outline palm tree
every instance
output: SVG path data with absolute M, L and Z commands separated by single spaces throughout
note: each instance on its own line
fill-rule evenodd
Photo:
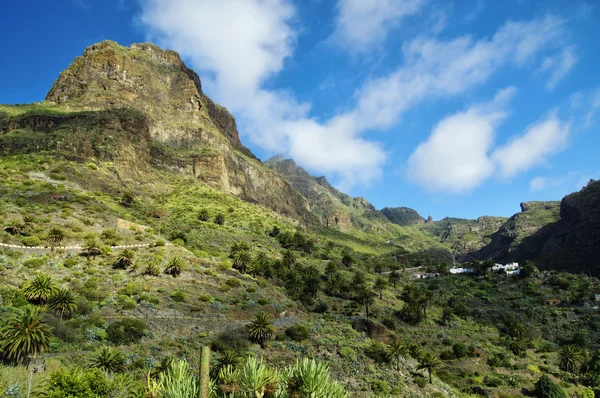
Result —
M 325 290 L 329 296 L 339 296 L 342 294 L 344 285 L 346 281 L 342 273 L 336 271 L 336 272 L 330 275 L 327 280 L 325 286 Z
M 52 250 L 63 241 L 65 237 L 65 233 L 64 232 L 61 228 L 57 227 L 54 227 L 49 230 L 46 240 L 51 246 Z
M 244 274 L 245 273 L 248 266 L 252 261 L 252 258 L 249 252 L 250 251 L 245 250 L 235 251 L 233 258 L 233 266 L 240 271 L 240 273 Z
M 207 209 L 201 209 L 198 215 L 198 219 L 201 221 L 205 222 L 209 220 L 210 217 Z
M 454 313 L 453 309 L 449 307 L 445 307 L 442 312 L 442 314 L 441 321 L 444 326 L 451 326 L 453 322 L 454 318 Z
M 293 250 L 287 249 L 282 252 L 282 262 L 285 267 L 289 268 L 293 267 L 296 263 L 297 259 L 296 260 L 296 255 Z
M 126 359 L 124 354 L 116 349 L 109 346 L 105 346 L 98 349 L 91 359 L 89 365 L 93 368 L 97 368 L 110 373 L 117 373 L 125 371 L 125 365 Z
M 180 257 L 176 256 L 170 260 L 166 268 L 165 267 L 164 273 L 167 274 L 171 275 L 174 277 L 176 277 L 180 275 L 182 271 L 184 266 L 184 262 L 183 261 Z
M 574 373 L 580 366 L 584 359 L 584 354 L 583 350 L 575 346 L 571 345 L 566 345 L 560 350 L 559 357 L 559 365 L 560 369 L 567 372 Z
M 17 312 L 10 317 L 8 321 L 0 330 L 0 351 L 10 360 L 21 362 L 28 356 L 40 354 L 50 346 L 51 333 L 52 329 L 47 324 L 42 321 L 42 316 L 33 306 L 29 305 L 25 309 Z
M 304 282 L 300 274 L 296 270 L 292 269 L 286 273 L 285 278 L 285 286 L 288 292 L 294 295 L 301 293 L 304 288 Z
M 259 311 L 254 317 L 252 321 L 248 327 L 248 331 L 250 339 L 260 344 L 261 348 L 264 348 L 265 341 L 272 339 L 276 333 L 276 329 L 273 325 L 271 316 L 263 311 Z
M 272 277 L 273 269 L 271 261 L 265 253 L 261 252 L 256 256 L 252 262 L 249 267 L 248 272 L 253 275 L 261 275 L 266 278 Z
M 127 249 L 123 249 L 120 253 L 117 258 L 117 259 L 113 265 L 113 268 L 118 269 L 125 269 L 127 268 L 132 264 L 133 260 L 134 254 L 131 250 Z
M 23 233 L 25 228 L 25 227 L 19 220 L 15 219 L 12 219 L 4 228 L 5 231 L 12 235 L 19 235 Z
M 394 339 L 388 347 L 387 352 L 388 356 L 393 359 L 396 364 L 396 368 L 399 372 L 400 368 L 400 364 L 401 358 L 408 356 L 408 347 L 402 342 L 398 339 Z
M 432 374 L 441 366 L 441 362 L 439 358 L 435 355 L 431 353 L 427 353 L 419 359 L 419 364 L 416 370 L 427 370 L 429 377 L 429 383 L 432 384 Z
M 40 273 L 34 279 L 27 282 L 23 289 L 23 292 L 28 301 L 34 303 L 43 305 L 47 302 L 50 297 L 57 289 L 55 284 L 53 280 L 48 276 Z
M 73 294 L 67 289 L 58 289 L 49 297 L 48 304 L 48 308 L 55 312 L 58 316 L 59 314 L 61 320 L 63 319 L 63 315 L 69 315 L 73 313 L 77 308 Z
M 218 225 L 224 225 L 225 223 L 225 218 L 224 214 L 220 213 L 219 213 L 215 216 L 214 221 L 214 223 Z
M 361 287 L 355 295 L 354 300 L 361 305 L 365 307 L 365 312 L 367 320 L 369 317 L 369 308 L 375 303 L 374 297 L 374 293 L 365 287 Z
M 394 289 L 395 289 L 397 284 L 400 280 L 400 276 L 397 270 L 393 270 L 389 275 L 389 280 L 388 278 L 389 283 L 393 285 Z
M 98 242 L 95 238 L 88 238 L 85 242 L 83 249 L 83 253 L 88 259 L 92 256 L 95 261 L 96 256 L 100 255 L 102 254 L 102 250 Z
M 35 218 L 33 215 L 29 214 L 25 214 L 24 216 L 23 214 L 23 224 L 24 228 L 28 230 L 32 228 L 34 226 Z
M 382 277 L 378 277 L 375 282 L 373 286 L 373 289 L 377 292 L 379 293 L 380 299 L 381 301 L 382 297 L 382 294 L 386 287 L 386 282 Z

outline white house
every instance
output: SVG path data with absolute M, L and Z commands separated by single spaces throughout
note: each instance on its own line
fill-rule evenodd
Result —
M 439 277 L 440 274 L 438 273 L 426 273 L 422 274 L 417 274 L 413 275 L 413 278 L 416 279 L 425 279 L 430 278 Z
M 473 273 L 476 271 L 472 268 L 464 268 L 460 267 L 462 268 L 452 268 L 448 271 L 452 274 L 460 274 L 469 273 Z
M 505 271 L 507 276 L 515 275 L 519 275 L 520 273 L 520 269 L 517 269 L 513 270 L 509 270 Z
M 516 263 L 512 263 L 504 265 L 500 264 L 496 264 L 492 267 L 492 271 L 501 271 L 499 270 L 508 271 L 517 269 L 521 268 L 519 264 L 515 262 Z

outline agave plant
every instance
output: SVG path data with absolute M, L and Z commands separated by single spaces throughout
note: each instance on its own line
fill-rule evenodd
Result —
M 140 386 L 137 380 L 130 374 L 125 373 L 123 374 L 118 374 L 114 376 L 112 386 L 112 396 L 126 398 L 139 398 L 141 397 L 146 398 L 146 394 Z
M 240 387 L 242 392 L 247 396 L 259 398 L 276 390 L 278 381 L 275 373 L 266 366 L 261 359 L 257 359 L 254 357 L 248 357 L 244 365 L 240 370 Z
M 183 270 L 184 264 L 183 260 L 179 257 L 178 256 L 171 259 L 168 264 L 164 271 L 164 273 L 172 276 L 175 277 L 179 276 Z
M 32 280 L 27 282 L 23 289 L 23 292 L 26 298 L 31 302 L 38 304 L 45 304 L 53 293 L 57 290 L 56 286 L 53 280 L 48 276 L 40 273 Z
M 168 371 L 161 374 L 159 382 L 162 393 L 161 398 L 196 398 L 198 394 L 199 385 L 186 360 L 177 360 L 172 363 Z
M 8 359 L 18 362 L 22 361 L 28 356 L 40 354 L 49 347 L 52 328 L 42 321 L 42 316 L 34 307 L 29 305 L 24 310 L 17 312 L 10 317 L 8 321 L 0 330 L 0 349 Z
M 58 289 L 49 297 L 48 302 L 48 308 L 56 313 L 62 321 L 64 315 L 70 316 L 77 308 L 73 294 L 67 289 Z
M 125 370 L 125 365 L 126 359 L 123 353 L 119 351 L 112 347 L 106 346 L 99 349 L 94 355 L 90 361 L 90 366 L 93 368 L 98 368 L 107 372 L 112 373 L 117 373 L 121 372 Z
M 270 315 L 266 313 L 261 311 L 256 314 L 248 328 L 249 335 L 250 339 L 260 344 L 261 348 L 263 348 L 266 341 L 271 339 L 274 337 L 276 330 L 272 323 L 272 319 Z
M 293 394 L 298 394 L 303 397 L 312 397 L 345 398 L 348 396 L 339 383 L 330 380 L 329 369 L 327 365 L 312 359 L 305 358 L 302 362 L 297 362 L 295 366 L 289 370 L 288 389 L 288 393 Z

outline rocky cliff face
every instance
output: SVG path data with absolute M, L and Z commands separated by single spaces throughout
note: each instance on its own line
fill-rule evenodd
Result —
M 324 225 L 343 231 L 347 231 L 353 228 L 362 229 L 374 228 L 377 222 L 389 222 L 383 215 L 376 211 L 373 205 L 363 198 L 353 198 L 332 187 L 325 177 L 315 177 L 299 166 L 291 159 L 286 159 L 281 156 L 275 156 L 264 163 L 266 165 L 281 175 L 308 200 L 313 213 L 317 215 Z
M 108 40 L 91 46 L 64 71 L 53 85 L 46 98 L 47 104 L 55 104 L 64 110 L 91 110 L 99 111 L 118 108 L 132 109 L 147 117 L 147 128 L 151 142 L 149 146 L 152 165 L 195 174 L 199 179 L 225 192 L 237 195 L 246 200 L 264 205 L 283 214 L 308 222 L 313 219 L 307 201 L 280 176 L 262 165 L 240 141 L 235 120 L 226 109 L 216 104 L 204 94 L 198 75 L 184 64 L 177 53 L 169 50 L 163 50 L 151 44 L 134 44 L 129 47 L 124 47 Z
M 600 181 L 592 181 L 579 192 L 566 196 L 555 210 L 560 213 L 556 221 L 548 224 L 522 241 L 520 245 L 503 257 L 522 261 L 529 259 L 535 261 L 539 267 L 558 269 L 573 272 L 582 272 L 600 275 Z
M 380 210 L 380 212 L 388 218 L 392 223 L 403 226 L 422 224 L 427 221 L 414 210 L 406 207 L 392 208 L 387 207 Z

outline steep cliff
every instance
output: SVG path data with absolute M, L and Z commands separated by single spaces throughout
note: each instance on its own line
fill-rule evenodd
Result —
M 265 161 L 266 165 L 281 175 L 308 200 L 313 213 L 317 215 L 324 225 L 344 231 L 354 228 L 362 230 L 377 229 L 379 224 L 390 223 L 382 214 L 376 211 L 375 207 L 363 198 L 353 198 L 332 187 L 325 177 L 315 177 L 299 166 L 291 159 L 286 159 L 281 156 L 277 156 Z
M 93 150 L 80 152 L 104 159 L 106 154 L 126 161 L 128 156 L 119 156 L 120 151 L 101 151 L 99 142 L 111 141 L 110 128 L 121 123 L 122 119 L 107 120 L 107 116 L 117 109 L 122 113 L 135 114 L 140 126 L 129 131 L 130 144 L 119 141 L 119 145 L 132 147 L 132 155 L 146 163 L 128 163 L 138 171 L 148 165 L 193 174 L 200 180 L 227 193 L 238 196 L 245 200 L 263 205 L 304 222 L 314 222 L 307 201 L 279 175 L 261 164 L 251 152 L 241 144 L 235 120 L 226 109 L 216 104 L 204 94 L 198 75 L 184 64 L 178 54 L 169 50 L 163 50 L 151 44 L 134 44 L 126 48 L 110 40 L 88 47 L 57 79 L 40 108 L 53 110 L 44 114 L 44 121 L 37 122 L 38 115 L 27 108 L 3 115 L 2 125 L 5 132 L 19 133 L 19 140 L 28 135 L 40 136 L 41 147 L 28 146 L 18 149 L 32 151 L 44 149 L 51 136 L 54 148 L 59 140 L 70 146 L 72 133 L 64 135 L 66 130 L 77 131 L 76 135 L 88 137 L 79 139 L 80 145 L 84 143 Z M 92 113 L 99 121 L 85 125 L 70 123 L 83 118 L 90 119 Z M 109 130 L 101 132 L 102 122 Z

